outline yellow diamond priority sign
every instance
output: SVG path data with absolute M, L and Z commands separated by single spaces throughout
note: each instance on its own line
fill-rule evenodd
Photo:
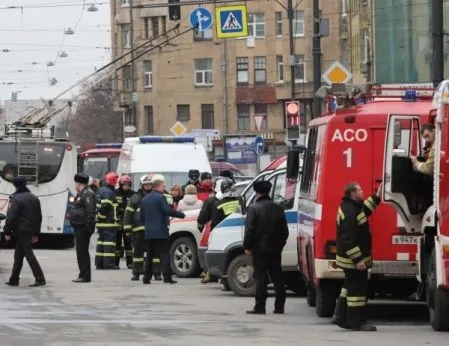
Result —
M 177 121 L 171 128 L 170 130 L 172 134 L 176 136 L 183 135 L 187 130 L 187 129 L 181 122 Z
M 343 83 L 347 83 L 352 77 L 352 73 L 343 66 L 340 62 L 336 61 L 334 61 L 322 75 L 322 79 L 324 80 L 329 84 Z

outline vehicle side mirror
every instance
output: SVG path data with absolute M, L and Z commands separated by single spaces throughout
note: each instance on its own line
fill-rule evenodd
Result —
M 401 143 L 401 126 L 400 121 L 395 121 L 394 126 L 394 143 L 393 143 L 395 148 L 399 147 L 399 146 Z
M 287 157 L 287 170 L 286 174 L 288 179 L 297 179 L 298 177 L 300 166 L 300 152 L 297 150 L 292 150 L 288 152 Z
M 2 213 L 0 213 L 0 221 L 2 221 L 6 219 L 6 215 Z
M 240 204 L 241 213 L 242 215 L 246 215 L 247 211 L 247 202 L 245 197 L 243 196 L 241 196 L 239 200 Z

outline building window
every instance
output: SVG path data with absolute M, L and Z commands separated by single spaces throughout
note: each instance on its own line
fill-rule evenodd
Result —
M 249 37 L 253 37 L 264 38 L 265 36 L 265 23 L 264 14 L 262 13 L 249 13 L 248 16 L 248 35 Z
M 301 37 L 305 35 L 305 30 L 304 15 L 304 11 L 295 11 L 294 13 L 293 24 L 293 28 L 294 36 L 297 37 Z
M 255 79 L 255 83 L 266 83 L 266 57 L 254 57 L 254 69 Z
M 263 117 L 263 118 L 260 131 L 261 130 L 266 130 L 267 128 L 267 105 L 265 104 L 255 104 L 255 110 L 254 115 L 262 115 Z
M 284 80 L 284 68 L 283 57 L 282 55 L 278 55 L 277 57 L 276 55 L 276 69 L 277 81 L 279 82 L 283 82 Z
M 190 105 L 177 105 L 177 120 L 180 121 L 189 121 L 190 119 Z
M 160 16 L 161 22 L 161 34 L 166 34 L 166 16 L 162 16 L 161 18 Z
M 200 31 L 196 29 L 193 31 L 194 35 L 194 40 L 197 41 L 212 40 L 213 38 L 212 28 L 204 31 Z
M 370 50 L 369 44 L 370 46 L 369 30 L 366 28 L 364 28 L 363 31 L 363 44 L 364 50 L 363 57 L 364 55 L 363 62 L 365 63 L 369 60 Z
M 283 32 L 282 23 L 283 25 L 282 18 L 282 12 L 275 12 L 275 28 L 276 36 L 282 36 Z
M 149 134 L 154 134 L 154 123 L 153 110 L 153 106 L 145 106 L 144 108 L 145 112 L 146 122 L 146 133 Z
M 159 36 L 159 18 L 157 17 L 150 17 L 151 23 L 152 37 L 155 38 Z
M 145 17 L 144 20 L 144 26 L 145 38 L 156 38 L 160 36 L 161 34 L 165 34 L 166 32 L 166 17 L 164 16 L 158 16 L 160 17 L 154 16 L 156 17 Z
M 214 129 L 214 105 L 212 104 L 203 104 L 201 105 L 202 125 L 202 129 Z
M 238 123 L 238 131 L 249 131 L 250 129 L 250 105 L 246 104 L 239 104 L 237 105 Z
M 295 82 L 297 83 L 302 82 L 306 82 L 305 69 L 304 55 L 295 55 Z
M 123 48 L 131 48 L 131 28 L 132 30 L 131 24 L 125 24 L 122 26 L 123 38 Z
M 128 65 L 123 68 L 123 81 L 124 85 L 123 85 L 125 90 L 132 90 L 133 88 L 132 70 L 132 66 Z
M 195 85 L 200 86 L 208 86 L 213 85 L 213 76 L 212 63 L 212 59 L 208 58 L 204 58 L 206 59 L 195 59 Z
M 342 17 L 343 17 L 347 16 L 347 0 L 341 0 L 341 13 Z
M 122 6 L 129 6 L 130 4 L 130 0 L 121 0 Z
M 236 58 L 237 78 L 237 83 L 240 84 L 245 84 L 249 83 L 249 65 L 248 58 L 246 57 L 238 57 Z
M 146 60 L 143 62 L 144 70 L 144 88 L 152 88 L 152 61 L 150 60 Z

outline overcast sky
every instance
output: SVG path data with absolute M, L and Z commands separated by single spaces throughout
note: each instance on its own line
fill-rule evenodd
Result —
M 20 91 L 18 99 L 52 98 L 98 68 L 110 61 L 110 9 L 108 0 L 0 0 L 0 100 L 10 99 L 11 92 Z M 95 2 L 98 12 L 88 12 L 87 9 L 91 3 Z M 64 30 L 70 27 L 75 31 L 75 35 L 64 35 Z M 54 77 L 59 82 L 54 86 L 50 86 L 48 81 Z M 65 58 L 56 57 L 60 51 L 64 51 L 69 55 Z M 23 11 L 19 9 L 5 9 L 10 6 L 23 7 Z M 47 67 L 48 61 L 55 61 L 55 66 Z M 3 83 L 15 83 L 10 86 Z M 10 52 L 3 52 L 6 48 Z M 84 2 L 86 5 L 82 12 Z

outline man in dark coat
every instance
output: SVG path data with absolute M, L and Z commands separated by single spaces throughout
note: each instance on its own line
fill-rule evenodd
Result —
M 4 228 L 5 238 L 8 242 L 11 238 L 13 232 L 17 239 L 14 256 L 14 263 L 11 276 L 9 280 L 6 284 L 10 286 L 18 286 L 20 274 L 23 264 L 23 259 L 25 257 L 34 275 L 35 281 L 30 287 L 44 286 L 46 282 L 43 272 L 35 256 L 32 247 L 32 243 L 38 242 L 38 234 L 40 233 L 42 220 L 41 205 L 39 200 L 27 187 L 27 182 L 25 177 L 20 176 L 13 179 L 13 184 L 17 191 L 11 195 Z
M 185 218 L 185 214 L 174 210 L 168 203 L 164 195 L 165 187 L 165 178 L 161 175 L 155 175 L 152 179 L 153 189 L 143 200 L 141 204 L 140 217 L 141 222 L 145 225 L 145 237 L 147 254 L 145 262 L 144 284 L 149 284 L 153 273 L 153 256 L 158 256 L 161 260 L 164 283 L 168 283 L 172 284 L 177 283 L 172 278 L 169 254 L 169 217 Z
M 96 208 L 96 195 L 90 188 L 88 185 L 90 177 L 83 173 L 80 174 L 76 174 L 74 178 L 77 194 L 71 212 L 71 217 L 70 221 L 75 237 L 76 251 L 79 270 L 79 274 L 77 279 L 73 280 L 73 282 L 78 283 L 91 282 L 91 261 L 89 251 L 89 246 L 91 237 L 95 230 Z
M 186 186 L 190 185 L 194 185 L 197 189 L 198 188 L 200 184 L 199 177 L 200 179 L 200 174 L 199 170 L 195 169 L 191 169 L 188 173 L 189 180 L 182 186 L 183 193 L 185 194 L 185 190 Z
M 246 218 L 244 241 L 244 250 L 247 255 L 252 255 L 253 260 L 254 276 L 256 283 L 255 305 L 252 310 L 247 311 L 248 314 L 266 314 L 266 308 L 268 273 L 275 287 L 276 294 L 274 314 L 283 314 L 286 297 L 286 293 L 281 264 L 282 251 L 289 235 L 288 225 L 283 208 L 273 202 L 269 196 L 272 184 L 266 181 L 258 181 L 253 184 L 254 191 L 256 192 L 256 202 L 249 207 Z

